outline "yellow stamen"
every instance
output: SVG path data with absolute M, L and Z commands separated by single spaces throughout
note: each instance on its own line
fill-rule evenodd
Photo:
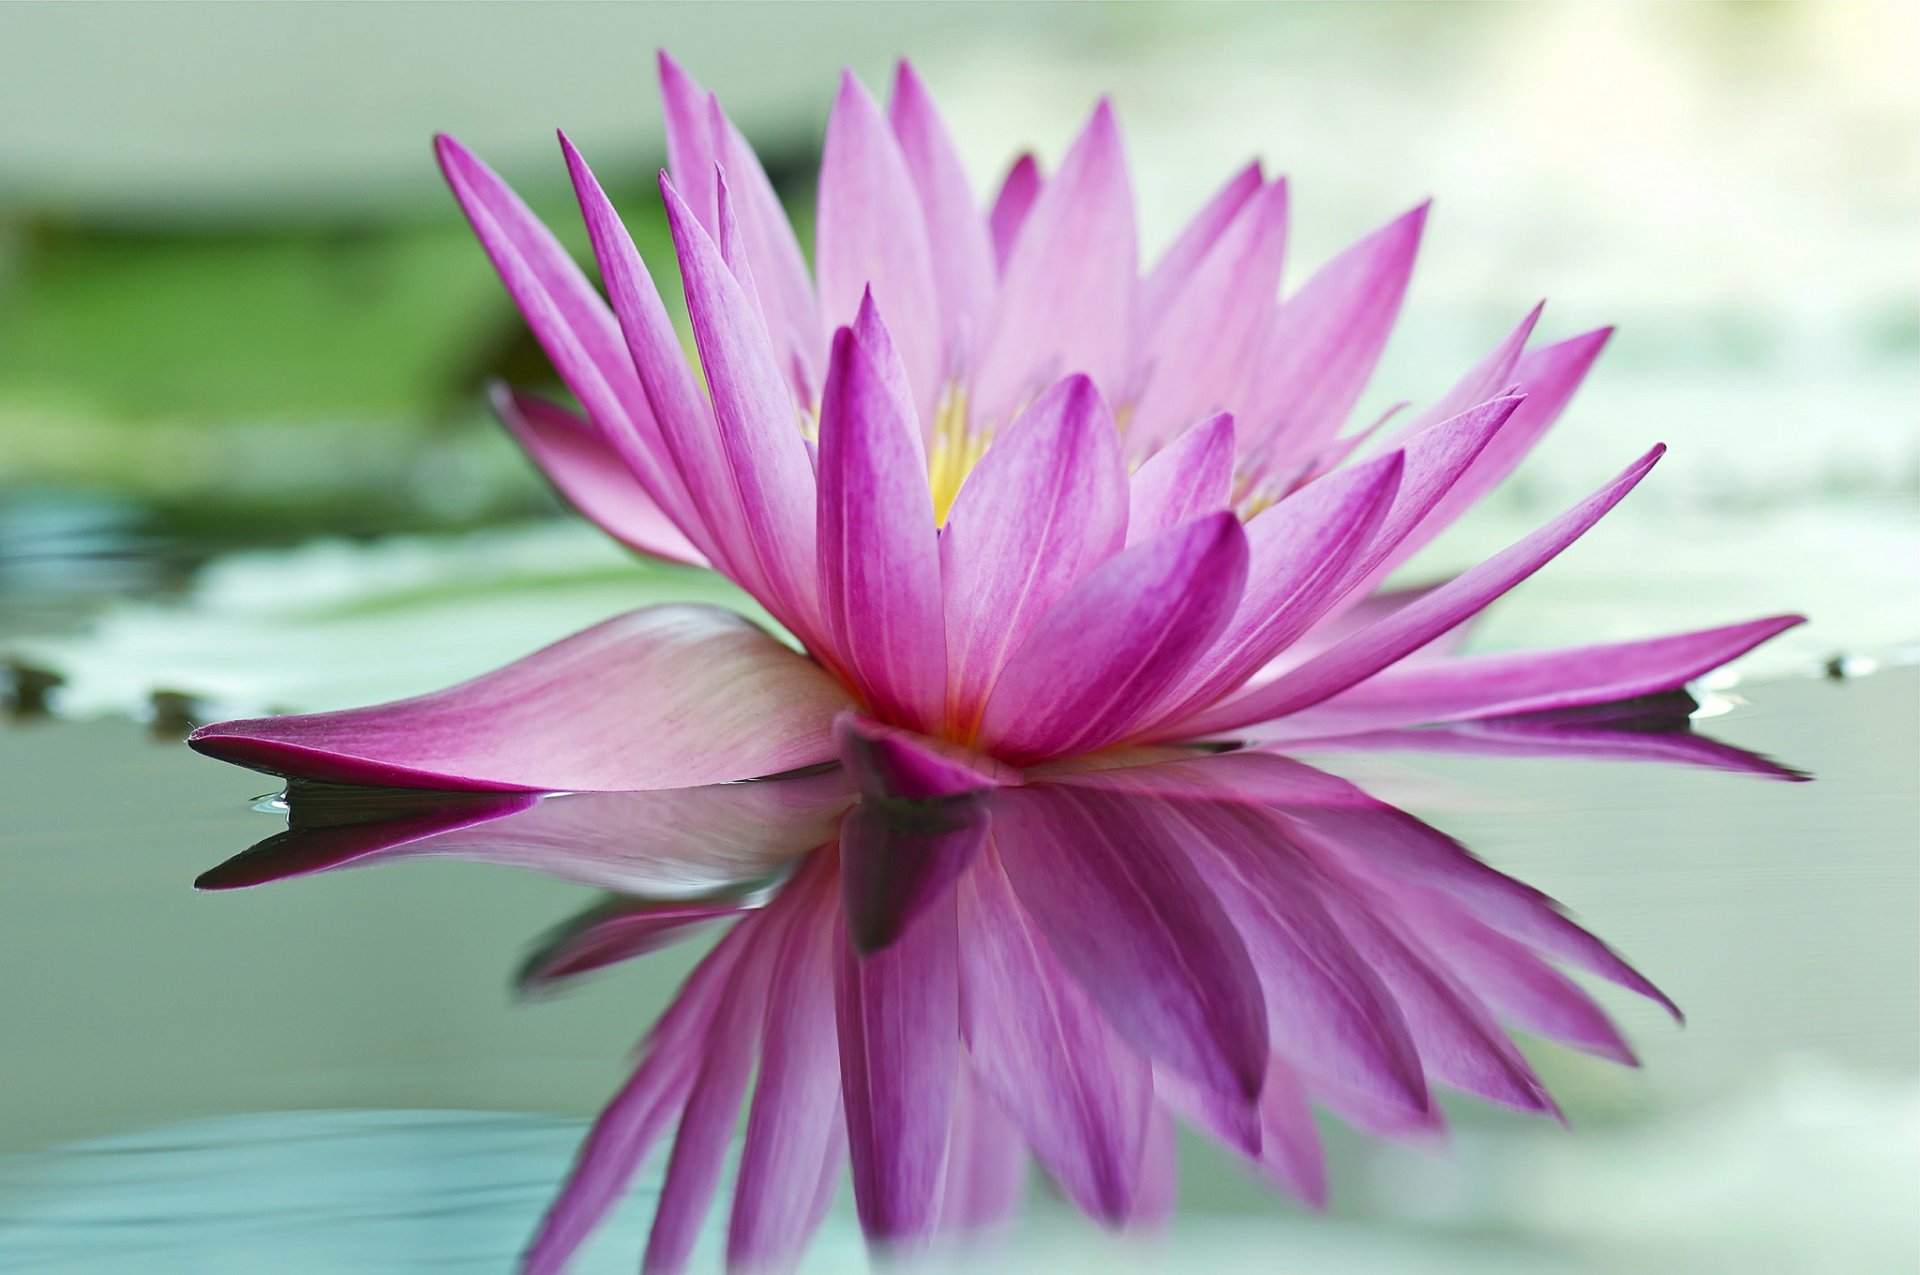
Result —
M 937 525 L 943 525 L 964 481 L 986 450 L 989 440 L 986 433 L 969 431 L 965 389 L 950 384 L 943 390 L 936 412 L 929 452 L 929 481 Z

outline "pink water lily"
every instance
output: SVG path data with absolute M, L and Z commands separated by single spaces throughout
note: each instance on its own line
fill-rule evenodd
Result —
M 1426 216 L 1424 205 L 1390 222 L 1283 292 L 1288 187 L 1250 165 L 1215 194 L 1149 270 L 1139 270 L 1128 172 L 1113 110 L 1102 102 L 1051 176 L 1023 158 L 983 212 L 927 92 L 903 63 L 885 110 L 848 74 L 827 125 L 812 271 L 761 167 L 716 100 L 661 56 L 670 171 L 660 181 L 704 381 L 689 364 L 647 267 L 579 152 L 561 139 L 607 299 L 509 189 L 459 142 L 439 139 L 441 166 L 489 256 L 585 415 L 513 390 L 497 395 L 501 415 L 559 489 L 615 536 L 645 553 L 720 570 L 765 606 L 806 654 L 723 611 L 682 607 L 633 612 L 456 689 L 372 709 L 214 724 L 192 736 L 201 751 L 264 770 L 342 781 L 485 790 L 631 789 L 743 779 L 829 760 L 832 718 L 845 709 L 979 750 L 1015 767 L 1131 743 L 1223 738 L 1279 741 L 1559 709 L 1674 689 L 1798 621 L 1790 615 L 1652 640 L 1553 651 L 1454 657 L 1463 624 L 1594 526 L 1656 463 L 1656 446 L 1564 514 L 1472 570 L 1418 594 L 1375 594 L 1378 583 L 1510 472 L 1561 411 L 1607 339 L 1607 329 L 1534 345 L 1535 309 L 1489 354 L 1361 461 L 1347 459 L 1377 428 L 1341 434 L 1394 325 Z

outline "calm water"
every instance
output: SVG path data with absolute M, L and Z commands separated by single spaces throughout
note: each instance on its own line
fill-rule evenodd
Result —
M 195 893 L 194 877 L 283 827 L 284 814 L 255 807 L 274 781 L 214 764 L 131 723 L 22 721 L 0 728 L 0 773 L 7 776 L 0 998 L 0 1269 L 25 1271 L 506 1270 L 557 1185 L 590 1116 L 627 1075 L 631 1050 L 712 936 L 630 960 L 561 994 L 531 1000 L 514 992 L 516 971 L 557 926 L 603 897 L 590 888 L 499 866 L 440 859 L 318 875 L 235 893 Z M 1184 1143 L 1179 1216 L 1166 1238 L 1120 1247 L 1038 1188 L 999 1265 L 1011 1270 L 1420 1271 L 1912 1271 L 1915 1119 L 1920 1082 L 1916 1021 L 1915 708 L 1920 672 L 1898 669 L 1851 681 L 1785 680 L 1742 687 L 1730 710 L 1697 723 L 1703 733 L 1815 775 L 1813 784 L 1650 762 L 1383 753 L 1314 759 L 1464 841 L 1492 865 L 1548 892 L 1645 971 L 1689 1012 L 1684 1030 L 1630 995 L 1599 989 L 1645 1064 L 1631 1071 L 1551 1045 L 1526 1046 L 1574 1129 L 1449 1098 L 1454 1137 L 1446 1149 L 1391 1146 L 1327 1125 L 1334 1203 L 1325 1218 L 1265 1193 L 1207 1141 Z M 633 1270 L 659 1174 L 656 1162 L 578 1268 Z M 844 1189 L 812 1254 L 810 1270 L 860 1269 L 858 1233 Z

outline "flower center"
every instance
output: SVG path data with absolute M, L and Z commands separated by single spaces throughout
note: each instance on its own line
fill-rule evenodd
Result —
M 929 451 L 929 479 L 936 525 L 944 525 L 962 484 L 987 449 L 989 439 L 985 434 L 969 431 L 966 390 L 950 382 L 943 390 L 936 411 Z

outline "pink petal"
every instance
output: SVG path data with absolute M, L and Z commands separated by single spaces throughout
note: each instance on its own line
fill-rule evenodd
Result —
M 715 505 L 727 511 L 729 521 L 744 528 L 754 561 L 751 578 L 762 586 L 753 590 L 775 616 L 805 640 L 814 634 L 816 610 L 815 483 L 812 463 L 762 323 L 713 243 L 663 174 L 662 192 L 679 259 L 695 341 L 705 368 L 726 465 L 726 486 L 695 492 L 703 507 Z
M 842 1080 L 855 1197 L 862 1225 L 870 1239 L 903 1250 L 925 1242 L 937 1220 L 958 1062 L 958 997 L 955 907 L 951 896 L 924 911 L 890 946 L 865 957 L 858 956 L 844 928 L 836 948 L 835 983 Z
M 1096 1005 L 1063 968 L 1016 899 L 996 856 L 981 859 L 961 884 L 962 1026 L 972 1064 L 983 1085 L 1015 1119 L 1039 1160 L 1070 1199 L 1086 1213 L 1111 1225 L 1123 1221 L 1132 1205 L 1153 1092 L 1148 1061 L 1119 1038 Z
M 577 979 L 687 940 L 715 922 L 737 918 L 748 908 L 744 902 L 728 899 L 665 903 L 616 897 L 571 919 L 546 936 L 523 964 L 515 981 L 523 996 L 540 996 Z
M 1280 307 L 1267 333 L 1263 363 L 1241 420 L 1243 450 L 1263 473 L 1273 473 L 1332 439 L 1366 387 L 1398 315 L 1426 219 L 1427 205 L 1423 204 L 1336 256 Z
M 1178 1169 L 1178 1147 L 1174 1123 L 1164 1108 L 1157 1105 L 1150 1112 L 1140 1175 L 1140 1183 L 1127 1224 L 1133 1230 L 1160 1231 L 1171 1222 L 1177 1203 Z
M 645 1275 L 669 1275 L 684 1269 L 713 1201 L 758 1049 L 771 974 L 789 924 L 787 915 L 768 909 L 749 917 L 738 927 L 746 932 L 742 949 L 715 1014 L 677 1130 L 641 1268 Z
M 985 755 L 966 750 L 943 739 L 910 733 L 849 712 L 842 714 L 835 724 L 840 760 L 861 792 L 876 801 L 922 802 L 962 796 L 1021 782 L 1019 773 Z
M 1226 627 L 1169 692 L 1155 716 L 1176 733 L 1183 715 L 1206 707 L 1250 677 L 1305 631 L 1339 599 L 1359 555 L 1373 544 L 1402 483 L 1404 453 L 1396 452 L 1316 481 L 1256 516 L 1247 526 L 1250 562 L 1247 587 Z
M 768 781 L 620 792 L 506 793 L 316 786 L 297 780 L 289 785 L 289 828 L 205 874 L 196 885 L 207 890 L 242 887 L 335 869 L 426 857 L 440 857 L 522 868 L 621 893 L 657 900 L 704 897 L 781 874 L 795 858 L 829 839 L 853 796 L 842 773 L 829 771 Z
M 1044 185 L 1007 263 L 995 319 L 982 347 L 972 386 L 971 416 L 976 428 L 993 431 L 1009 420 L 1046 386 L 1071 373 L 1086 373 L 1109 394 L 1120 394 L 1127 362 L 1137 264 L 1132 194 L 1120 137 L 1110 104 L 1103 101 L 1064 159 L 1058 173 Z
M 1244 532 L 1233 513 L 1220 513 L 1186 524 L 1126 550 L 1093 571 L 1051 609 L 1009 659 L 989 699 L 981 723 L 982 746 L 1013 762 L 1091 751 L 1123 738 L 1220 632 L 1238 602 L 1247 577 L 1248 550 Z
M 911 404 L 896 398 L 872 356 L 848 328 L 836 334 L 821 411 L 818 465 L 819 590 L 824 623 L 837 659 L 869 704 L 890 720 L 926 731 L 937 727 L 944 712 L 947 672 L 940 559 L 932 503 Z
M 997 268 L 986 220 L 978 211 L 957 151 L 932 98 L 909 62 L 898 64 L 888 116 L 917 193 L 931 250 L 943 344 L 942 377 L 956 378 L 964 371 L 969 351 L 982 336 L 997 282 Z
M 1267 1173 L 1313 1208 L 1325 1209 L 1329 1193 L 1325 1155 L 1312 1112 L 1308 1092 L 1300 1078 L 1286 1062 L 1277 1055 L 1271 1059 L 1261 1095 L 1260 1112 L 1262 1147 L 1258 1163 Z
M 1107 792 L 1056 785 L 999 790 L 993 798 L 995 843 L 1019 902 L 1050 950 L 1124 1038 L 1149 1056 L 1221 1095 L 1250 1099 L 1257 1095 L 1266 1064 L 1268 1029 L 1259 981 L 1240 937 L 1181 849 L 1174 830 L 1141 815 L 1140 805 Z
M 1476 405 L 1512 390 L 1515 384 L 1514 369 L 1544 307 L 1543 302 L 1538 304 L 1486 355 L 1440 398 L 1420 411 L 1401 428 L 1396 444 Z
M 441 692 L 369 708 L 296 716 L 231 721 L 199 728 L 188 740 L 200 752 L 250 768 L 340 783 L 473 790 L 602 790 L 684 787 L 778 773 L 832 758 L 832 720 L 850 701 L 827 675 L 739 616 L 716 608 L 675 605 L 641 609 L 595 626 L 492 673 Z
M 919 802 L 906 809 L 866 801 L 847 814 L 841 832 L 841 888 L 846 927 L 855 951 L 865 958 L 895 942 L 923 914 L 937 906 L 952 909 L 950 890 L 984 844 L 988 825 L 984 806 L 978 799 L 964 798 Z
M 757 1082 L 740 1157 L 727 1242 L 728 1267 L 756 1270 L 788 1270 L 797 1265 L 830 1197 L 820 1190 L 821 1175 L 831 1172 L 836 1179 L 845 1148 L 841 1110 L 838 1047 L 833 1014 L 833 946 L 837 922 L 831 854 L 822 854 L 807 863 L 770 906 L 788 910 L 788 927 L 774 963 L 765 1006 L 764 1039 Z
M 695 566 L 710 565 L 635 477 L 631 468 L 588 422 L 547 400 L 499 386 L 491 394 L 495 411 L 562 496 L 590 520 L 617 539 L 642 553 Z
M 677 521 L 720 570 L 737 579 L 755 562 L 738 512 L 713 495 L 725 492 L 730 481 L 726 455 L 707 399 L 698 384 L 656 288 L 630 236 L 582 156 L 564 135 L 560 138 L 570 176 L 598 265 L 620 324 L 628 352 L 658 426 L 660 455 L 682 494 Z
M 1287 242 L 1288 220 L 1287 189 L 1284 181 L 1275 181 L 1247 202 L 1163 314 L 1152 316 L 1152 334 L 1137 357 L 1147 381 L 1129 416 L 1128 439 L 1140 452 L 1148 451 L 1205 414 L 1238 406 L 1242 378 L 1259 364 L 1258 352 L 1275 308 Z
M 1023 153 L 1015 162 L 1004 179 L 989 215 L 989 232 L 994 248 L 996 266 L 1004 273 L 1015 243 L 1042 189 L 1043 181 L 1037 161 L 1031 153 Z
M 844 72 L 827 130 L 820 171 L 815 256 L 823 318 L 831 325 L 851 322 L 869 291 L 887 317 L 913 389 L 914 425 L 932 419 L 941 387 L 942 340 L 932 252 L 919 196 L 897 139 L 876 103 L 851 72 Z
M 1152 330 L 1172 306 L 1176 298 L 1190 285 L 1201 263 L 1248 202 L 1265 185 L 1259 162 L 1255 161 L 1236 172 L 1192 218 L 1146 276 L 1141 285 L 1139 318 L 1144 335 Z
M 1523 1110 L 1558 1112 L 1547 1092 L 1517 1048 L 1502 1033 L 1482 1004 L 1449 976 L 1443 965 L 1425 951 L 1415 930 L 1394 923 L 1390 892 L 1362 892 L 1335 875 L 1321 877 L 1320 897 L 1359 954 L 1392 992 L 1419 1049 L 1419 1058 L 1433 1079 L 1494 1102 Z M 1364 854 L 1365 847 L 1355 846 L 1354 854 Z
M 555 368 L 655 503 L 690 534 L 698 528 L 683 484 L 667 464 L 660 427 L 624 344 L 619 324 L 566 251 L 503 181 L 453 138 L 442 135 L 435 139 L 436 152 L 444 175 L 493 264 Z
M 1131 476 L 1127 544 L 1132 545 L 1196 518 L 1229 508 L 1235 453 L 1233 418 L 1222 412 L 1191 427 L 1143 463 Z
M 1196 734 L 1234 728 L 1283 716 L 1317 704 L 1369 677 L 1467 619 L 1538 569 L 1586 532 L 1641 480 L 1665 450 L 1660 445 L 1574 508 L 1516 544 L 1321 655 L 1267 683 L 1201 715 L 1189 726 Z
M 624 1086 L 596 1120 L 561 1191 L 522 1258 L 523 1275 L 558 1275 L 622 1194 L 642 1160 L 683 1108 L 720 1002 L 748 937 L 736 926 L 696 967 L 648 1038 L 645 1057 Z
M 1395 1000 L 1328 911 L 1315 900 L 1315 874 L 1272 824 L 1257 813 L 1215 803 L 1180 803 L 1172 813 L 1192 834 L 1182 840 L 1236 927 L 1261 977 L 1273 1047 L 1309 1074 L 1335 1076 L 1388 1104 L 1421 1109 L 1428 1101 L 1419 1055 Z
M 1525 401 L 1463 476 L 1380 568 L 1375 578 L 1383 578 L 1438 535 L 1510 475 L 1560 415 L 1611 335 L 1609 327 L 1529 352 L 1512 364 L 1505 376 L 1526 395 Z
M 1019 1130 L 984 1091 L 971 1066 L 963 1062 L 959 1069 L 938 1226 L 942 1232 L 962 1238 L 968 1233 L 998 1226 L 1016 1214 L 1026 1194 L 1027 1151 Z
M 1288 721 L 1288 733 L 1335 734 L 1581 707 L 1671 691 L 1741 655 L 1805 619 L 1798 616 L 1776 616 L 1735 625 L 1655 638 L 1545 651 L 1501 652 L 1436 660 L 1388 669 Z
M 662 51 L 657 56 L 667 128 L 669 167 L 677 187 L 687 193 L 689 203 L 710 235 L 719 234 L 716 170 L 723 168 L 733 186 L 743 238 L 743 250 L 757 284 L 783 368 L 792 365 L 795 400 L 810 404 L 819 381 L 816 370 L 825 352 L 825 335 L 805 261 L 784 210 L 753 150 L 720 110 L 717 100 L 695 83 Z
M 997 439 L 961 487 L 940 540 L 949 672 L 950 717 L 975 720 L 1006 660 L 1053 605 L 1094 568 L 1121 548 L 1127 527 L 1127 479 L 1113 422 L 1091 381 L 1082 375 L 1062 381 L 1035 403 Z

